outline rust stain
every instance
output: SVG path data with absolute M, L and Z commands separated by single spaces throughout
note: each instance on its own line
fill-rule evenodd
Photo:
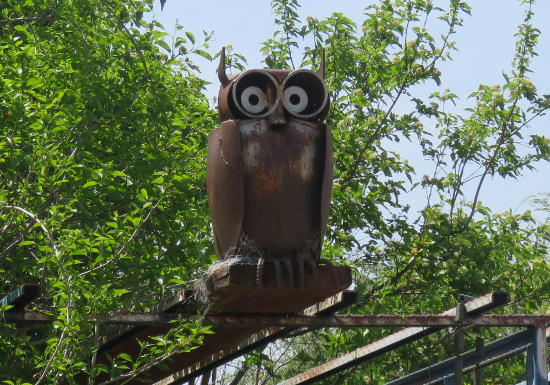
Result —
M 260 169 L 257 167 L 255 168 L 258 169 L 258 180 L 257 185 L 260 192 L 270 192 L 277 191 L 279 187 L 279 181 L 276 175 L 278 173 L 271 174 Z

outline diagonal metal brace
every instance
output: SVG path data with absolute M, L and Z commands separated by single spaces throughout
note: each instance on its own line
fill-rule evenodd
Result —
M 14 306 L 7 311 L 18 311 L 23 310 L 24 307 L 40 296 L 41 292 L 41 288 L 39 284 L 25 283 L 15 290 L 10 293 L 0 300 L 0 306 L 9 305 Z

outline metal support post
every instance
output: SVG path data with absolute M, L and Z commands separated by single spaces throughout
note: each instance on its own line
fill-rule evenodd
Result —
M 524 385 L 533 385 L 534 379 L 534 355 L 535 357 L 534 349 L 534 345 L 532 342 L 528 344 L 526 352 L 526 375 L 527 381 L 522 384 Z M 533 336 L 530 336 L 531 341 Z
M 548 372 L 547 357 L 546 334 L 546 328 L 530 328 L 533 344 L 528 346 L 527 353 L 527 385 L 548 385 Z
M 461 356 L 464 351 L 465 345 L 465 337 L 463 329 L 457 329 L 455 336 L 455 342 L 456 356 L 454 374 L 454 383 L 457 385 L 463 385 L 463 372 L 464 364 L 462 356 Z
M 454 376 L 454 383 L 457 385 L 463 385 L 463 360 L 461 355 L 464 351 L 465 347 L 465 334 L 463 328 L 457 328 L 455 336 L 455 342 L 456 356 Z M 466 309 L 464 303 L 459 302 L 457 306 L 455 317 L 456 322 L 463 322 L 466 316 Z
M 476 362 L 474 369 L 474 385 L 482 385 L 482 372 L 481 363 L 484 358 L 484 339 L 478 334 L 476 338 L 475 352 Z M 477 332 L 479 333 L 479 328 Z

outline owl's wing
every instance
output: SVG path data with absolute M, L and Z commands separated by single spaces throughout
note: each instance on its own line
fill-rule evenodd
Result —
M 244 204 L 243 169 L 241 142 L 238 121 L 230 120 L 224 122 L 209 134 L 208 143 L 207 176 L 207 187 L 209 204 L 214 233 L 216 252 L 219 259 L 223 259 L 226 252 L 237 245 L 241 230 L 243 218 Z
M 320 207 L 321 219 L 320 224 L 321 240 L 323 239 L 326 231 L 328 221 L 331 198 L 333 179 L 333 171 L 334 165 L 332 141 L 330 130 L 327 125 L 323 124 L 325 133 L 325 153 L 324 168 L 322 180 L 321 197 L 321 209 Z

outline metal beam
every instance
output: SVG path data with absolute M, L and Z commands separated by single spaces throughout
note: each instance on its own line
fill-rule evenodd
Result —
M 18 288 L 10 293 L 0 300 L 0 306 L 7 305 L 14 305 L 9 311 L 21 310 L 27 305 L 35 299 L 39 297 L 41 292 L 41 287 L 37 284 L 27 283 L 22 285 Z
M 457 321 L 453 315 L 433 314 L 411 314 L 407 315 L 393 314 L 369 315 L 228 315 L 221 314 L 217 315 L 207 314 L 204 318 L 205 323 L 211 324 L 219 328 L 296 328 L 304 327 L 311 328 L 324 328 L 328 327 L 343 328 L 388 327 L 461 327 L 468 326 L 491 327 L 544 327 L 550 324 L 550 315 L 516 314 L 503 314 L 483 315 L 472 318 L 467 318 L 463 321 Z M 123 313 L 106 317 L 90 318 L 91 321 L 103 324 L 120 325 L 145 326 L 149 327 L 163 325 L 168 326 L 182 318 L 183 315 L 163 313 Z M 18 323 L 41 323 L 52 322 L 55 318 L 38 312 L 30 311 L 7 311 L 4 317 L 4 321 Z
M 207 315 L 204 320 L 218 327 L 249 327 L 253 328 L 276 327 L 307 327 L 322 328 L 326 327 L 349 328 L 376 327 L 452 327 L 469 326 L 492 327 L 512 327 L 543 326 L 550 325 L 550 315 L 514 314 L 503 314 L 483 315 L 472 318 L 467 318 L 463 321 L 457 321 L 453 315 L 429 314 L 411 314 L 407 315 L 395 314 L 367 315 L 340 315 L 318 316 L 294 315 L 225 315 Z M 117 323 L 119 319 L 111 318 L 106 322 Z
M 166 325 L 179 319 L 183 315 L 180 313 L 119 313 L 109 317 L 93 318 L 92 320 L 107 324 L 114 324 L 140 326 L 149 326 Z M 357 295 L 357 291 L 347 290 L 339 293 L 321 302 L 311 306 L 303 311 L 303 315 L 329 314 L 337 311 L 350 305 L 356 301 Z M 28 324 L 37 323 L 49 323 L 55 321 L 56 318 L 37 311 L 14 311 L 10 311 L 4 312 L 0 318 L 0 321 L 14 323 Z M 158 309 L 168 309 L 168 311 L 181 307 L 181 303 L 176 303 L 176 300 L 170 301 L 162 304 Z M 22 293 L 22 289 L 20 288 L 3 299 L 19 298 L 17 293 Z M 182 300 L 189 296 L 182 291 L 180 296 Z M 30 292 L 25 288 L 25 296 Z
M 16 311 L 8 310 L 0 314 L 0 322 L 7 322 L 21 324 L 31 324 L 50 323 L 55 321 L 55 317 L 50 316 L 36 311 Z
M 464 365 L 463 372 L 466 373 L 474 370 L 476 366 L 485 367 L 510 356 L 527 350 L 533 343 L 534 331 L 530 329 L 526 329 L 517 333 L 512 334 L 495 341 L 484 346 L 483 351 L 483 359 L 479 361 L 475 349 L 460 355 Z M 386 385 L 427 385 L 439 383 L 454 376 L 454 370 L 457 358 L 453 357 L 417 371 L 406 376 L 386 383 Z M 550 328 L 544 330 L 545 342 L 550 336 Z
M 412 327 L 397 332 L 365 346 L 356 349 L 339 357 L 284 381 L 279 385 L 294 385 L 312 383 L 374 358 L 394 349 L 433 333 L 437 332 L 442 327 Z M 465 301 L 466 313 L 470 316 L 477 315 L 494 308 L 505 305 L 509 302 L 509 294 L 502 292 L 493 292 L 466 302 Z M 456 307 L 443 312 L 442 315 L 450 315 L 454 316 L 456 313 Z
M 277 339 L 284 337 L 297 328 L 267 328 L 253 335 L 229 349 L 219 350 L 214 353 L 208 358 L 199 362 L 194 365 L 180 370 L 158 381 L 153 385 L 169 385 L 189 381 L 209 371 L 251 351 L 260 348 Z M 333 313 L 355 303 L 357 296 L 357 292 L 346 290 L 308 308 L 303 311 L 303 315 L 328 314 Z

